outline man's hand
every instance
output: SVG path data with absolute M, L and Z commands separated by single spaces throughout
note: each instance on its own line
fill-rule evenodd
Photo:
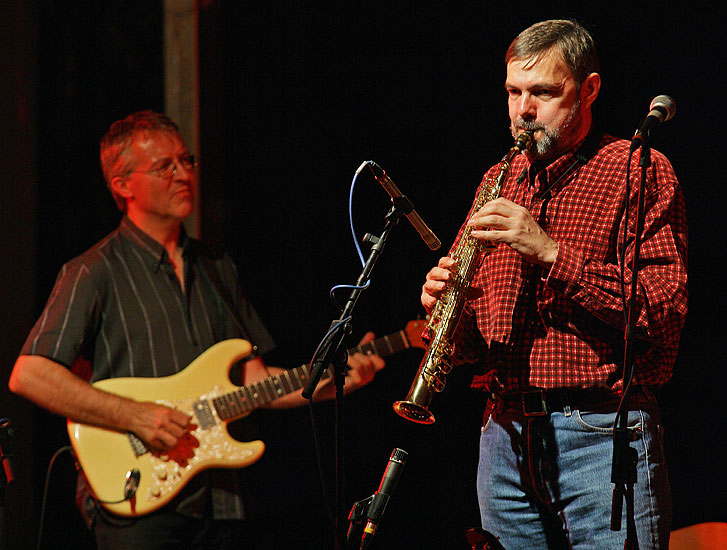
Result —
M 438 265 L 430 270 L 427 274 L 425 282 L 422 287 L 421 299 L 421 303 L 428 313 L 431 313 L 436 303 L 440 298 L 448 283 L 454 276 L 457 264 L 451 257 L 443 257 L 439 259 Z
M 549 268 L 555 261 L 558 251 L 558 243 L 549 237 L 545 231 L 538 225 L 528 210 L 507 199 L 501 197 L 487 203 L 471 217 L 467 225 L 472 228 L 471 236 L 483 242 L 504 243 L 520 254 L 527 261 Z
M 373 380 L 376 372 L 384 368 L 385 362 L 379 355 L 373 354 L 354 353 L 348 357 L 348 365 L 350 368 L 346 375 L 345 388 L 348 392 L 364 386 Z M 360 346 L 372 341 L 375 337 L 374 332 L 367 332 L 359 343 Z
M 132 407 L 131 425 L 129 430 L 138 436 L 155 450 L 160 451 L 167 451 L 177 446 L 179 440 L 195 427 L 191 422 L 191 417 L 184 412 L 150 402 L 135 402 Z

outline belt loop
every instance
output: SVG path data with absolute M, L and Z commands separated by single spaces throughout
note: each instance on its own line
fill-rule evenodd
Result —
M 572 413 L 571 402 L 571 398 L 569 393 L 567 389 L 562 389 L 562 400 L 563 410 L 565 417 L 570 417 Z

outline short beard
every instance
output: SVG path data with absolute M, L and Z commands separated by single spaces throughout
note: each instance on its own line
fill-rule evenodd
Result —
M 566 120 L 560 127 L 554 128 L 547 127 L 536 120 L 525 120 L 520 117 L 513 123 L 511 123 L 511 132 L 515 140 L 522 130 L 542 131 L 542 136 L 535 140 L 533 146 L 529 149 L 525 151 L 526 156 L 532 160 L 541 160 L 549 158 L 555 155 L 563 145 L 564 138 L 570 135 L 574 122 L 579 114 L 581 102 L 578 99 L 573 106 Z

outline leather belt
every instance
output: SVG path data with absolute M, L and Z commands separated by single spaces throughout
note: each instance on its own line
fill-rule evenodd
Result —
M 578 389 L 570 390 L 563 389 L 553 390 L 536 389 L 510 394 L 491 394 L 491 398 L 495 404 L 509 410 L 514 410 L 526 416 L 544 416 L 553 412 L 563 412 L 566 408 L 584 410 L 605 410 L 616 411 L 621 398 L 619 393 L 597 390 L 582 390 Z

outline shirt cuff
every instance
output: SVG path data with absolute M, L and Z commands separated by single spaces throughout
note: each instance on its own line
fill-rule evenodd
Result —
M 546 284 L 555 291 L 567 296 L 572 297 L 580 290 L 585 260 L 584 254 L 579 250 L 560 242 L 557 256 L 555 261 L 547 273 L 545 280 Z

